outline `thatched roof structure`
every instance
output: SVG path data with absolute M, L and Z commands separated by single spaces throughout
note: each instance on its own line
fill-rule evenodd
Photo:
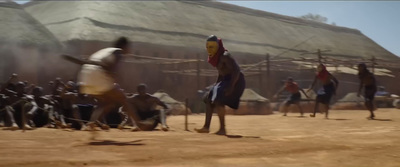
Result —
M 0 20 L 1 24 L 0 29 L 0 44 L 15 44 L 25 46 L 33 46 L 43 48 L 60 48 L 60 44 L 59 42 L 48 29 L 35 19 L 23 9 L 20 5 L 13 2 L 0 2 Z
M 248 88 L 246 88 L 243 93 L 243 94 L 240 99 L 242 101 L 248 102 L 249 101 L 265 102 L 269 102 L 269 100 L 258 94 L 253 90 Z
M 356 103 L 362 102 L 364 101 L 364 97 L 360 95 L 360 97 L 357 96 L 357 92 L 352 92 L 347 94 L 342 98 L 337 101 L 340 102 L 358 102 Z
M 166 46 L 176 46 L 204 50 L 204 40 L 209 34 L 214 34 L 222 38 L 227 48 L 232 52 L 247 54 L 262 55 L 266 54 L 277 55 L 288 49 L 291 51 L 281 57 L 294 57 L 306 51 L 314 51 L 318 49 L 328 49 L 332 51 L 325 55 L 336 57 L 359 58 L 370 58 L 374 56 L 379 59 L 398 60 L 396 56 L 383 48 L 357 30 L 310 21 L 237 6 L 219 2 L 209 1 L 89 1 L 37 1 L 26 4 L 26 10 L 42 23 L 61 41 L 81 40 L 86 41 L 110 41 L 121 35 L 129 36 L 133 41 Z M 293 49 L 294 45 L 302 43 L 302 44 Z M 311 57 L 316 57 L 312 55 L 305 55 Z
M 55 72 L 63 65 L 56 65 L 57 68 L 51 65 L 57 64 L 55 53 L 61 49 L 61 44 L 55 36 L 44 26 L 23 9 L 22 6 L 14 2 L 8 1 L 4 2 L 0 2 L 0 61 L 0 82 L 5 81 L 13 73 L 18 73 L 21 80 L 25 80 L 31 83 L 37 84 L 41 84 L 44 79 L 48 79 Z
M 158 98 L 163 102 L 167 104 L 182 104 L 182 102 L 180 102 L 174 99 L 168 94 L 164 92 L 156 92 L 152 95 Z

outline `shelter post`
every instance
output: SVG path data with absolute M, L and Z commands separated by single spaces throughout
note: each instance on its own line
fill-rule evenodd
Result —
M 264 92 L 263 80 L 262 69 L 263 66 L 259 66 L 259 75 L 258 73 L 259 81 L 259 85 L 260 91 L 259 89 L 260 92 Z
M 372 62 L 372 72 L 374 75 L 376 61 L 375 55 L 374 57 L 373 55 L 371 60 Z
M 318 58 L 318 62 L 321 63 L 322 63 L 322 58 L 320 49 L 318 49 L 317 54 Z
M 267 98 L 271 99 L 269 98 L 271 98 L 270 95 L 270 84 L 271 86 L 270 81 L 270 57 L 269 52 L 266 56 L 266 73 L 267 77 L 266 86 L 267 87 L 266 90 L 267 94 Z
M 189 102 L 188 98 L 186 98 L 185 103 L 185 131 L 189 131 L 188 128 L 188 100 Z
M 197 90 L 195 91 L 200 90 L 200 54 L 197 54 L 197 58 L 196 56 L 197 59 L 196 64 L 197 62 L 196 66 L 197 65 L 196 77 L 197 83 Z

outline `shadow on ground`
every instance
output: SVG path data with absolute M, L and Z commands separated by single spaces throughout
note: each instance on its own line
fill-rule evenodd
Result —
M 123 146 L 135 146 L 146 145 L 142 143 L 137 143 L 142 141 L 143 140 L 138 140 L 126 142 L 122 142 L 109 140 L 103 140 L 101 141 L 93 141 L 88 143 L 88 145 L 106 145 Z

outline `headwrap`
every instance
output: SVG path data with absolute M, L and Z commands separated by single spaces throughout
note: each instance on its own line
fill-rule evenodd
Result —
M 217 42 L 218 44 L 218 50 L 216 54 L 217 55 L 215 55 L 211 57 L 211 55 L 208 56 L 208 61 L 212 66 L 216 67 L 218 65 L 219 59 L 224 53 L 226 51 L 227 51 L 223 46 L 222 39 L 218 38 Z
M 323 81 L 324 81 L 328 78 L 329 74 L 329 73 L 326 68 L 327 67 L 322 64 L 320 64 L 320 65 L 322 69 L 321 71 L 316 74 L 318 79 L 322 80 Z

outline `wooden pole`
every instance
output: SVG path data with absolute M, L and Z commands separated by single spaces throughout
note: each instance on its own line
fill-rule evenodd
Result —
M 377 59 L 373 56 L 371 60 L 372 62 L 372 72 L 374 75 L 375 66 L 376 60 Z
M 263 78 L 264 76 L 262 74 L 262 67 L 264 66 L 259 66 L 259 76 L 258 74 L 259 80 L 259 84 L 260 92 L 264 92 L 263 85 Z
M 197 88 L 196 92 L 201 89 L 200 86 L 200 56 L 201 55 L 197 54 L 197 71 L 196 75 L 197 79 Z
M 27 124 L 26 116 L 26 112 L 25 107 L 26 109 L 26 102 L 23 106 L 22 104 L 22 112 L 21 117 L 22 115 L 22 127 L 24 133 L 26 130 L 26 122 Z
M 188 128 L 188 98 L 186 98 L 185 103 L 185 131 L 189 131 Z
M 321 63 L 322 63 L 322 58 L 320 49 L 318 49 L 317 54 L 318 58 L 318 62 Z
M 266 76 L 267 74 L 266 80 L 267 78 L 266 84 L 267 98 L 271 99 L 269 98 L 271 98 L 270 91 L 271 84 L 270 81 L 271 81 L 270 76 L 270 56 L 268 53 L 266 56 Z

